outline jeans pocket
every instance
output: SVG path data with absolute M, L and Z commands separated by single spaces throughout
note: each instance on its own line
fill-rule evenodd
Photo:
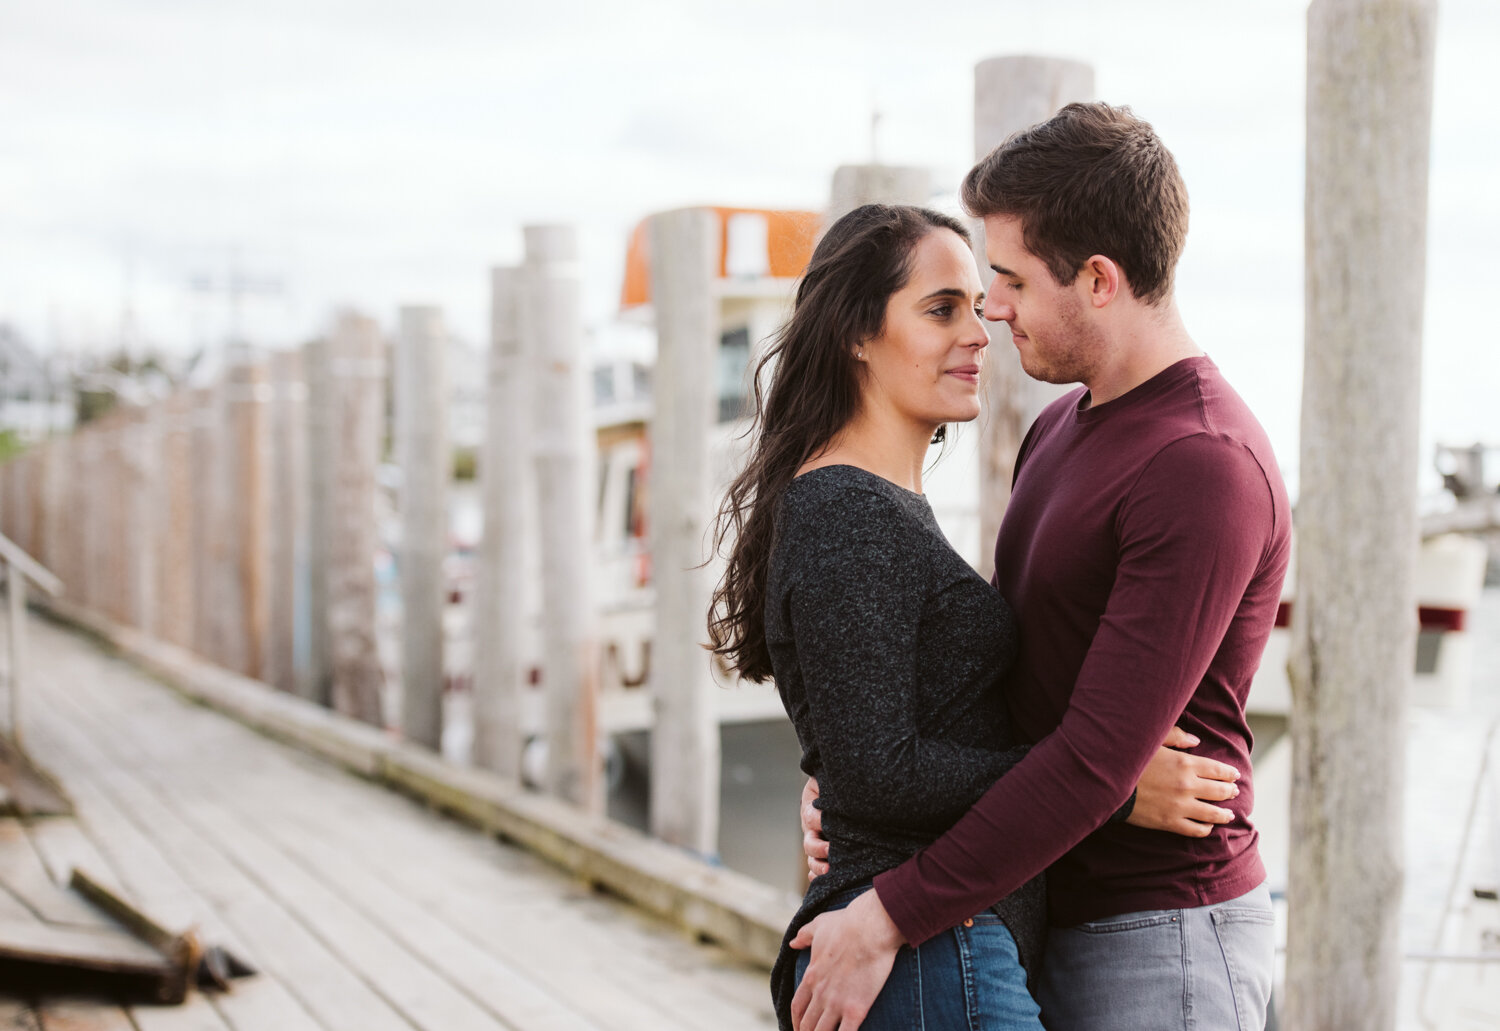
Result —
M 1137 912 L 1106 918 L 1077 925 L 1070 929 L 1089 934 L 1111 934 L 1139 930 L 1148 928 L 1180 924 L 1180 912 L 1175 910 Z
M 1262 908 L 1226 907 L 1213 910 L 1213 920 L 1216 925 L 1220 925 L 1232 923 L 1249 923 L 1269 926 L 1275 923 L 1273 912 Z
M 1274 915 L 1267 908 L 1226 907 L 1212 911 L 1212 924 L 1224 962 L 1240 1028 L 1260 1028 L 1264 1026 L 1272 984 L 1274 959 Z

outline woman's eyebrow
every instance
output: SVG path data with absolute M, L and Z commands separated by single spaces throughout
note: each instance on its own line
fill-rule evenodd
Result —
M 968 292 L 956 287 L 946 287 L 929 293 L 918 300 L 917 304 L 923 304 L 935 299 L 949 297 L 961 300 L 967 300 L 970 296 Z M 981 299 L 984 294 L 980 294 Z

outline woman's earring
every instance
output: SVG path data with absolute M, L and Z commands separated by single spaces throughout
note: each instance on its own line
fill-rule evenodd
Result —
M 857 359 L 863 361 L 864 357 L 862 350 L 858 350 L 857 353 Z

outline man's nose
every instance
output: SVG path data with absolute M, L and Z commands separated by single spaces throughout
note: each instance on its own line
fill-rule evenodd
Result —
M 1015 314 L 1013 305 L 996 296 L 991 295 L 986 297 L 983 310 L 985 318 L 992 322 L 1011 321 Z

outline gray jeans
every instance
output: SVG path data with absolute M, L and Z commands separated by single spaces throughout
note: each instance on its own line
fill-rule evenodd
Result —
M 1130 913 L 1068 928 L 1050 930 L 1038 993 L 1044 1023 L 1050 1031 L 1264 1031 L 1274 962 L 1274 915 L 1268 889 L 1264 884 L 1238 898 L 1206 907 Z

